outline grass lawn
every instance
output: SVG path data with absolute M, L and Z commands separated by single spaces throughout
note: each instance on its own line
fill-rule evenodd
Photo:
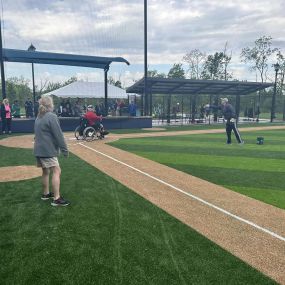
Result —
M 162 131 L 161 128 L 166 129 L 163 131 L 167 132 L 180 131 L 194 130 L 215 129 L 223 129 L 225 128 L 224 124 L 220 123 L 221 124 L 210 124 L 212 125 L 204 124 L 197 124 L 175 125 L 166 126 L 168 125 L 160 125 L 152 127 L 154 128 L 147 129 L 141 130 L 143 129 L 118 129 L 110 130 L 112 134 L 113 133 L 117 134 L 134 133 L 146 133 L 153 132 L 157 129 L 158 133 Z M 274 123 L 257 123 L 251 122 L 253 123 L 240 123 L 239 126 L 240 128 L 249 127 L 260 127 L 273 126 L 277 126 L 284 125 L 284 122 Z
M 225 134 L 214 134 L 192 135 L 172 137 L 165 137 L 130 139 L 121 140 L 111 143 L 112 145 L 140 155 L 166 165 L 220 185 L 275 206 L 285 209 L 285 194 L 284 181 L 285 169 L 284 165 L 285 153 L 285 134 L 284 130 L 272 130 L 268 131 L 243 132 L 242 136 L 246 144 L 242 146 L 235 144 L 235 137 L 232 145 L 225 145 Z M 259 136 L 263 136 L 265 139 L 265 145 L 256 145 L 256 138 Z
M 117 182 L 72 154 L 68 159 L 61 159 L 62 173 L 62 195 L 73 202 L 69 207 L 57 208 L 50 206 L 49 202 L 40 200 L 41 190 L 39 178 L 24 181 L 0 183 L 0 233 L 0 285 L 23 284 L 123 284 L 178 284 L 277 284 L 271 280 L 188 227 Z M 24 164 L 33 166 L 34 162 L 31 150 L 0 147 L 0 167 Z M 215 137 L 213 142 L 218 150 L 219 137 Z M 151 145 L 162 141 L 144 141 Z M 183 141 L 176 141 L 176 149 Z M 197 141 L 192 143 L 199 146 L 201 142 Z M 134 146 L 138 141 L 129 141 Z M 189 143 L 189 138 L 184 138 L 185 142 Z M 174 164 L 179 160 L 174 159 Z

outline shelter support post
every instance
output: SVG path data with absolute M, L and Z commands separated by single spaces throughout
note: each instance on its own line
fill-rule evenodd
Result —
M 256 122 L 259 122 L 260 111 L 261 97 L 261 92 L 262 91 L 258 90 L 258 99 L 256 111 L 257 115 Z
M 182 94 L 181 103 L 181 111 L 182 121 L 182 125 L 184 122 L 183 123 L 184 119 L 184 97 Z
M 171 102 L 171 95 L 169 94 L 167 98 L 167 123 L 170 124 L 170 116 Z
M 152 91 L 150 88 L 149 93 L 149 116 L 152 116 Z
M 109 115 L 108 114 L 108 99 L 107 101 L 108 97 L 108 84 L 107 86 L 108 82 L 108 68 L 104 69 L 104 85 L 105 95 L 104 99 L 105 111 L 105 116 Z
M 191 96 L 192 102 L 191 106 L 192 108 L 192 112 L 191 123 L 195 123 L 196 109 L 196 95 L 192 95 L 194 96 Z
M 211 123 L 211 112 L 209 109 L 209 126 Z M 212 101 L 213 97 L 214 96 L 210 95 L 210 101 L 209 99 L 210 103 L 209 102 L 210 106 L 212 105 Z
M 162 124 L 164 122 L 165 116 L 165 96 L 163 96 L 163 101 L 162 114 Z
M 236 109 L 235 107 L 236 111 L 236 118 L 237 124 L 239 120 L 240 108 L 240 95 L 237 95 L 236 98 Z
M 142 117 L 144 114 L 144 94 L 142 94 L 140 103 L 141 107 L 140 106 L 141 112 L 140 113 Z
M 215 109 L 213 113 L 214 113 L 214 122 L 218 122 L 218 111 Z M 217 95 L 214 99 L 214 105 L 217 106 L 219 105 L 219 100 Z
M 32 78 L 33 92 L 33 106 L 35 106 L 36 98 L 35 85 L 34 70 L 34 65 L 32 62 Z
M 149 112 L 149 99 L 148 88 L 147 84 L 145 85 L 144 104 L 144 116 L 148 116 Z M 146 80 L 144 81 L 146 82 Z
M 191 120 L 192 108 L 192 97 L 190 94 L 189 99 L 189 118 L 188 123 L 192 122 L 191 121 L 190 118 Z
M 285 98 L 282 100 L 284 100 L 283 103 L 283 121 L 285 121 Z M 285 97 L 284 95 L 283 97 Z

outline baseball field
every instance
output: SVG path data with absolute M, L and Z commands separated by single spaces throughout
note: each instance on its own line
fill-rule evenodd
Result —
M 71 201 L 71 206 L 60 208 L 51 207 L 49 201 L 41 201 L 40 171 L 36 168 L 32 154 L 33 136 L 2 136 L 0 140 L 1 193 L 0 284 L 278 284 L 285 284 L 285 194 L 284 189 L 285 125 L 260 128 L 240 128 L 245 145 L 226 145 L 224 130 L 204 127 L 199 130 L 174 129 L 170 131 L 142 132 L 119 134 L 111 133 L 104 141 L 84 142 L 74 140 L 72 134 L 65 134 L 71 153 L 69 158 L 60 160 L 62 170 L 61 191 L 64 197 Z M 257 145 L 255 139 L 260 136 L 264 137 L 264 145 Z

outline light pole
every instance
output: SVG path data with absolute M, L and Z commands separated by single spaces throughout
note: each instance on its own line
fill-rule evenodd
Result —
M 271 114 L 271 118 L 270 122 L 273 122 L 275 115 L 275 108 L 276 94 L 277 80 L 278 72 L 280 68 L 280 65 L 277 63 L 273 65 L 274 67 L 275 73 L 275 77 L 274 90 L 272 100 Z
M 32 77 L 33 93 L 33 106 L 35 106 L 36 97 L 35 94 L 35 88 L 34 73 L 34 64 L 32 61 Z M 32 42 L 28 49 L 28 51 L 34 52 L 37 49 L 33 46 Z
M 1 77 L 1 84 L 2 94 L 2 98 L 5 99 L 6 97 L 6 88 L 5 75 L 4 66 L 3 53 L 2 36 L 2 29 L 1 24 L 2 20 L 0 17 L 0 61 Z
M 141 97 L 144 97 L 144 108 L 143 112 L 145 116 L 149 115 L 149 104 L 148 87 L 147 78 L 148 74 L 147 73 L 148 69 L 147 64 L 148 64 L 147 57 L 147 0 L 144 0 L 144 96 Z

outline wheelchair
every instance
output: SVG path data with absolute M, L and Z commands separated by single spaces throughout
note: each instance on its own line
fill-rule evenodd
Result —
M 86 119 L 83 117 L 81 117 L 79 126 L 76 127 L 74 134 L 76 139 L 79 140 L 81 139 L 87 141 L 92 141 L 96 139 L 103 139 L 104 137 L 108 132 L 104 131 L 104 128 L 102 124 L 100 123 L 98 126 L 98 128 L 94 128 L 94 127 L 89 125 L 87 119 Z

